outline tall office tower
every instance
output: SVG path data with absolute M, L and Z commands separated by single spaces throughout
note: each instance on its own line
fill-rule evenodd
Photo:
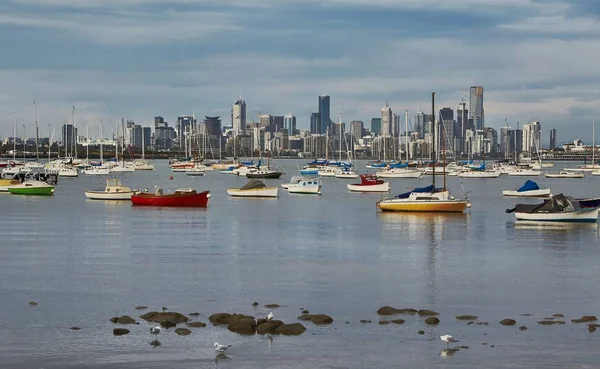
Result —
M 321 125 L 320 127 L 321 122 L 320 118 L 320 114 L 316 112 L 311 113 L 310 122 L 310 133 L 313 134 L 320 134 L 321 132 Z
M 392 117 L 392 124 L 391 126 L 392 130 L 391 135 L 395 137 L 399 136 L 400 134 L 400 116 L 396 114 L 393 114 Z
M 328 128 L 330 128 L 331 124 L 330 111 L 330 96 L 326 95 L 320 95 L 319 98 L 319 104 L 320 126 L 320 133 L 326 133 Z
M 381 135 L 383 136 L 392 134 L 393 116 L 393 114 L 391 108 L 390 108 L 388 103 L 386 102 L 385 106 L 381 109 Z
M 414 131 L 418 132 L 418 138 L 420 139 L 424 138 L 427 120 L 427 116 L 428 115 L 423 112 L 418 112 L 415 114 L 414 121 Z
M 364 123 L 361 121 L 352 121 L 350 124 L 351 133 L 354 137 L 357 140 L 362 138 L 363 136 Z
M 439 137 L 440 137 L 440 149 L 445 148 L 446 150 L 455 152 L 454 141 L 454 110 L 448 107 L 445 107 L 440 110 L 440 119 L 442 130 Z
M 220 136 L 222 131 L 221 125 L 221 121 L 219 116 L 209 117 L 211 116 L 205 116 L 205 120 L 204 121 L 208 136 L 209 135 L 216 136 Z
M 382 119 L 380 118 L 372 118 L 371 121 L 371 134 L 374 135 L 381 135 L 382 133 L 382 125 L 381 123 Z
M 455 136 L 459 143 L 457 148 L 457 152 L 466 152 L 465 147 L 465 133 L 467 129 L 471 129 L 473 128 L 468 126 L 468 110 L 466 107 L 466 103 L 462 102 L 463 103 L 459 103 L 458 108 L 456 112 L 456 123 Z
M 288 131 L 288 135 L 293 136 L 291 135 L 295 135 L 296 127 L 296 117 L 289 113 L 288 115 L 284 116 L 283 121 L 283 129 L 285 129 Z
M 556 129 L 551 129 L 550 132 L 550 144 L 549 149 L 552 150 L 556 149 L 557 148 L 556 143 L 557 145 L 557 135 L 556 137 L 557 132 Z
M 233 104 L 232 109 L 232 123 L 233 131 L 235 135 L 242 134 L 246 134 L 246 104 L 244 99 L 240 98 Z
M 195 131 L 196 127 L 196 120 L 193 116 L 187 115 L 183 115 L 179 117 L 178 116 L 176 125 L 177 129 L 177 134 L 179 142 L 179 147 L 184 149 L 185 145 L 185 139 L 184 134 L 190 134 Z
M 478 130 L 482 130 L 484 126 L 484 117 L 483 94 L 484 90 L 482 86 L 472 86 L 470 89 L 470 96 L 469 117 L 472 121 L 475 129 Z

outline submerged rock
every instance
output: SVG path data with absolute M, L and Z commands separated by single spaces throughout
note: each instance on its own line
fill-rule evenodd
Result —
M 113 331 L 113 335 L 118 336 L 125 335 L 131 332 L 127 329 L 123 328 L 114 328 Z
M 572 319 L 571 322 L 576 323 L 580 323 L 597 321 L 598 319 L 595 317 L 597 316 L 582 316 L 581 318 L 577 319 Z
M 418 310 L 417 313 L 420 316 L 433 316 L 438 315 L 440 314 L 436 312 L 431 310 L 421 309 L 422 310 Z
M 540 321 L 537 321 L 537 324 L 542 325 L 552 325 L 557 324 L 557 321 L 551 320 L 544 320 Z
M 227 326 L 227 329 L 232 332 L 244 335 L 252 335 L 256 333 L 256 329 L 257 327 L 256 323 L 254 319 L 239 319 L 241 320 L 234 321 Z
M 126 315 L 119 317 L 114 317 L 110 319 L 110 321 L 116 324 L 136 324 L 136 320 L 131 317 Z
M 425 331 L 423 330 L 419 330 L 418 333 L 420 335 L 424 335 L 425 333 Z
M 201 314 L 198 312 L 193 312 L 188 315 L 192 316 L 198 316 Z
M 432 316 L 425 319 L 425 324 L 432 325 L 436 325 L 440 323 L 440 320 L 436 317 Z
M 81 328 L 80 327 L 72 326 L 74 327 L 70 327 L 70 330 L 81 330 Z
M 275 330 L 275 334 L 290 335 L 299 335 L 303 333 L 306 329 L 302 324 L 298 323 L 293 323 L 291 324 L 285 324 L 279 327 Z
M 255 307 L 259 305 L 259 303 L 255 301 L 255 302 L 252 303 L 252 306 Z
M 257 325 L 256 329 L 256 333 L 263 335 L 264 334 L 274 334 L 278 328 L 284 325 L 284 323 L 280 320 L 270 320 L 272 321 L 268 321 L 262 322 L 263 323 Z
M 390 321 L 386 320 L 381 320 L 377 323 L 381 325 L 386 325 L 390 324 Z
M 168 329 L 169 328 L 176 327 L 177 323 L 169 320 L 164 320 L 166 321 L 162 321 L 159 323 L 160 325 L 161 326 Z
M 215 313 L 210 316 L 209 319 L 212 323 L 217 324 L 229 324 L 230 320 L 231 314 L 227 313 Z
M 176 323 L 183 323 L 188 322 L 189 318 L 182 314 L 177 312 L 159 312 L 154 311 L 146 313 L 140 316 L 143 320 L 150 322 L 160 323 L 164 321 L 170 321 Z
M 145 310 L 149 307 L 145 306 L 137 306 L 133 309 L 138 310 Z
M 516 322 L 514 319 L 504 319 L 499 322 L 502 325 L 509 326 L 513 326 L 517 323 Z
M 385 315 L 404 314 L 413 315 L 417 314 L 418 310 L 409 308 L 407 309 L 400 309 L 394 308 L 390 306 L 383 306 L 377 310 L 377 314 L 381 315 Z
M 472 315 L 458 315 L 460 316 L 455 316 L 455 319 L 458 320 L 463 320 L 470 321 L 477 320 L 478 318 L 478 316 Z
M 304 314 L 296 318 L 299 320 L 304 321 L 310 321 L 317 325 L 323 325 L 330 324 L 333 322 L 333 318 L 328 315 L 324 314 Z
M 303 309 L 301 313 L 304 314 L 309 314 L 310 313 L 309 310 L 304 309 L 304 311 Z
M 37 306 L 38 304 L 38 303 L 34 301 L 30 301 L 28 304 L 31 306 Z
M 400 325 L 405 323 L 405 320 L 401 319 L 394 319 L 396 320 L 391 320 L 391 324 L 392 323 Z
M 529 329 L 525 326 L 521 326 L 518 328 L 522 331 Z
M 201 328 L 206 327 L 206 324 L 202 322 L 196 321 L 198 322 L 190 322 L 186 323 L 185 322 L 186 326 L 193 328 Z
M 278 304 L 265 304 L 264 307 L 267 308 L 273 309 L 274 308 L 278 308 L 281 306 Z
M 553 314 L 553 317 L 557 317 L 562 318 L 565 316 L 562 314 Z
M 598 328 L 596 327 L 600 327 L 600 325 L 596 324 L 589 324 L 588 326 L 588 330 L 589 332 L 593 332 Z
M 373 321 L 369 320 L 360 320 L 360 323 L 370 323 Z
M 187 336 L 191 334 L 192 333 L 191 330 L 184 328 L 177 328 L 175 331 L 176 334 L 180 336 Z

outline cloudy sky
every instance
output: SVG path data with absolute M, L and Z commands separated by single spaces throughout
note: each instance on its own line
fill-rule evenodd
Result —
M 96 136 L 101 118 L 106 135 L 110 135 L 115 119 L 122 117 L 150 125 L 155 115 L 163 115 L 170 124 L 180 114 L 221 115 L 228 124 L 231 104 L 242 94 L 248 104 L 248 117 L 264 113 L 297 115 L 299 128 L 308 129 L 310 112 L 317 110 L 318 94 L 331 94 L 332 120 L 342 111 L 344 121 L 356 119 L 367 121 L 377 116 L 387 100 L 395 112 L 430 110 L 430 91 L 437 91 L 439 105 L 455 108 L 462 98 L 468 99 L 468 87 L 483 84 L 487 126 L 499 128 L 506 118 L 510 126 L 533 120 L 541 121 L 545 132 L 557 127 L 560 141 L 591 137 L 592 120 L 600 117 L 600 3 L 596 0 L 168 0 L 2 0 L 0 10 L 0 136 L 12 135 L 14 117 L 21 133 L 25 123 L 28 136 L 33 135 L 33 103 L 35 99 L 42 136 L 48 136 L 49 124 L 57 128 L 70 117 L 73 104 L 79 128 L 89 123 L 91 134 Z

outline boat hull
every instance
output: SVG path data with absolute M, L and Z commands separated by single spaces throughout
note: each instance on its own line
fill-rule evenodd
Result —
M 462 172 L 457 174 L 458 177 L 463 178 L 483 178 L 481 179 L 490 178 L 499 178 L 499 177 L 501 173 L 498 171 L 469 171 L 465 172 Z
M 321 194 L 321 185 L 307 185 L 305 186 L 301 184 L 295 184 L 297 185 L 292 185 L 288 186 L 287 191 L 288 189 L 288 193 L 299 194 Z
M 591 222 L 589 223 L 597 222 L 599 209 L 595 208 L 593 209 L 586 209 L 573 212 L 553 213 L 538 213 L 515 212 L 515 216 L 517 220 L 535 221 L 554 222 Z
M 145 206 L 153 206 L 176 207 L 208 207 L 209 201 L 211 196 L 209 191 L 205 191 L 200 193 L 179 193 L 163 195 L 159 195 L 143 192 L 131 196 L 132 205 Z
M 132 196 L 139 191 L 120 192 L 116 193 L 108 193 L 104 191 L 85 191 L 86 198 L 93 200 L 119 200 L 117 201 L 130 200 Z
M 11 194 L 20 195 L 24 195 L 45 196 L 49 196 L 53 195 L 55 190 L 54 187 L 28 187 L 12 186 L 7 189 Z
M 547 178 L 584 178 L 585 174 L 582 172 L 583 173 L 570 172 L 572 173 L 556 174 L 546 173 L 545 176 Z M 594 172 L 590 173 L 593 174 L 594 174 Z M 599 174 L 600 176 L 600 171 Z
M 390 212 L 433 212 L 438 213 L 442 212 L 453 213 L 463 213 L 467 207 L 468 202 L 458 200 L 454 201 L 450 200 L 414 201 L 396 201 L 398 202 L 393 201 L 381 201 L 377 203 L 377 206 L 380 210 Z
M 264 187 L 266 188 L 245 189 L 247 190 L 237 189 L 227 189 L 228 195 L 234 197 L 259 197 L 274 198 L 278 197 L 278 187 Z
M 546 197 L 550 196 L 551 192 L 551 189 L 540 189 L 536 190 L 524 191 L 520 192 L 516 190 L 503 190 L 503 195 L 505 196 L 520 197 Z
M 376 176 L 380 178 L 419 178 L 424 174 L 419 170 L 406 170 L 398 171 L 391 170 L 387 171 L 380 171 L 376 173 Z
M 247 179 L 248 178 L 255 179 L 276 179 L 280 178 L 283 173 L 279 172 L 265 173 L 253 173 L 251 172 L 246 174 Z
M 370 185 L 352 184 L 347 184 L 347 187 L 350 191 L 355 192 L 389 192 L 390 190 L 390 186 L 389 182 L 384 182 L 386 183 Z

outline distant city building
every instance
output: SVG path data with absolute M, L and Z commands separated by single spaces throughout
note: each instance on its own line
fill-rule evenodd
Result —
M 304 145 L 303 152 L 308 153 L 312 157 L 317 158 L 326 156 L 327 148 L 327 136 L 320 134 L 312 134 L 304 138 Z
M 273 125 L 273 116 L 269 114 L 260 114 L 259 117 L 260 127 L 263 128 L 269 127 Z
M 62 143 L 66 150 L 67 148 L 71 151 L 76 144 L 77 132 L 78 131 L 76 127 L 71 124 L 65 123 L 62 128 Z
M 385 106 L 381 109 L 381 123 L 380 134 L 384 136 L 388 135 L 392 135 L 392 131 L 393 131 L 392 127 L 393 123 L 393 114 L 391 108 L 390 108 L 388 103 L 386 102 Z
M 454 141 L 454 110 L 448 107 L 445 107 L 440 110 L 440 123 L 443 129 L 440 135 L 439 147 L 440 149 L 445 148 L 445 150 L 455 152 Z
M 330 96 L 326 95 L 320 95 L 319 98 L 319 106 L 320 128 L 320 133 L 326 133 L 331 126 L 330 105 Z
M 472 120 L 475 130 L 482 130 L 484 126 L 484 115 L 483 94 L 484 90 L 482 86 L 472 86 L 470 89 L 470 95 L 469 118 Z
M 382 131 L 382 123 L 381 125 L 382 119 L 380 118 L 372 118 L 371 121 L 371 133 L 374 135 L 380 135 Z
M 211 116 L 205 116 L 204 124 L 207 131 L 208 135 L 213 136 L 218 136 L 221 134 L 222 130 L 221 125 L 221 121 L 219 116 L 209 117 Z
M 126 124 L 129 141 L 128 141 L 131 146 L 135 148 L 142 148 L 142 146 L 147 147 L 151 146 L 151 127 L 143 127 L 134 123 L 134 121 L 128 120 Z
M 557 133 L 556 129 L 551 129 L 550 132 L 550 138 L 549 142 L 550 144 L 549 149 L 551 150 L 555 150 L 557 147 Z
M 523 127 L 523 140 L 522 151 L 530 153 L 536 153 L 540 150 L 541 136 L 541 126 L 540 122 L 534 121 L 535 122 L 524 124 Z
M 273 121 L 274 131 L 277 132 L 281 131 L 283 129 L 284 125 L 284 116 L 273 116 Z
M 355 140 L 358 140 L 362 139 L 363 135 L 364 123 L 361 121 L 352 121 L 350 124 L 350 133 L 354 136 Z
M 421 139 L 424 137 L 427 122 L 428 122 L 427 114 L 423 112 L 418 112 L 415 114 L 414 121 L 414 130 L 419 134 L 418 138 Z
M 466 152 L 465 147 L 465 134 L 467 129 L 473 129 L 473 127 L 469 127 L 468 112 L 466 105 L 467 104 L 463 102 L 459 103 L 456 115 L 455 137 L 458 142 L 458 144 L 456 148 L 457 152 L 462 153 Z
M 197 122 L 193 116 L 187 115 L 182 115 L 177 118 L 176 131 L 177 129 L 177 137 L 179 141 L 179 148 L 185 148 L 185 139 L 186 131 L 187 135 L 196 130 L 196 126 Z
M 296 134 L 296 117 L 294 116 L 290 113 L 283 118 L 283 129 L 287 130 L 289 135 L 292 136 Z
M 316 112 L 311 113 L 310 122 L 310 133 L 313 134 L 320 134 L 321 130 L 320 121 L 320 114 Z
M 400 132 L 400 116 L 396 114 L 393 114 L 392 116 L 391 135 L 395 137 L 399 136 Z
M 235 134 L 246 134 L 246 104 L 244 100 L 240 98 L 233 104 L 232 109 L 232 124 L 233 130 Z
M 173 140 L 177 136 L 174 127 L 169 127 L 167 123 L 162 116 L 156 116 L 154 119 L 154 146 L 155 150 L 169 150 L 172 148 Z

